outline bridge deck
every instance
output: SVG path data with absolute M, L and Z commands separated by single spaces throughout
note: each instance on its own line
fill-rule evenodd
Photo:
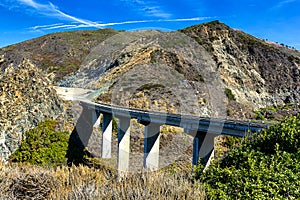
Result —
M 188 130 L 194 130 L 198 131 L 209 132 L 217 134 L 230 135 L 242 137 L 249 131 L 252 132 L 256 132 L 260 130 L 269 126 L 269 124 L 253 122 L 237 120 L 231 120 L 216 118 L 212 118 L 200 116 L 168 113 L 152 111 L 141 110 L 132 108 L 127 108 L 119 106 L 113 105 L 102 104 L 91 102 L 87 102 L 81 101 L 80 104 L 85 107 L 91 109 L 95 110 L 101 113 L 108 113 L 112 114 L 117 117 L 124 117 L 134 119 L 138 119 L 138 121 L 145 124 L 150 122 L 159 124 L 163 124 L 182 127 Z

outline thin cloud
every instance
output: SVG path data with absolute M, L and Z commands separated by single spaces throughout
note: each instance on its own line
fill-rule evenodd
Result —
M 63 19 L 69 20 L 75 22 L 76 22 L 87 25 L 87 26 L 92 27 L 100 28 L 101 26 L 100 24 L 87 20 L 76 17 L 63 12 L 56 6 L 50 2 L 47 4 L 40 4 L 33 0 L 17 0 L 21 5 L 26 6 L 33 9 L 38 13 L 42 15 L 58 18 Z
M 144 16 L 147 16 L 161 18 L 167 19 L 171 17 L 172 15 L 164 10 L 160 3 L 156 1 L 152 1 L 136 0 L 120 0 L 136 11 Z
M 216 17 L 194 17 L 192 18 L 182 18 L 176 19 L 162 20 L 158 20 L 158 21 L 173 22 L 177 22 L 192 21 L 201 21 L 214 18 Z
M 70 24 L 63 24 L 57 25 L 59 24 L 55 24 L 51 25 L 39 26 L 31 27 L 31 29 L 40 31 L 42 30 L 46 30 L 61 29 L 70 29 L 79 27 L 78 25 Z
M 57 23 L 59 24 L 42 25 L 31 27 L 29 29 L 41 31 L 41 30 L 45 30 L 62 29 L 73 29 L 84 28 L 88 28 L 95 27 L 94 25 L 78 23 L 76 24 L 67 24 Z M 135 21 L 129 21 L 119 22 L 101 23 L 97 23 L 97 27 L 100 28 L 104 28 L 110 26 L 120 25 L 129 24 L 133 24 L 150 22 L 153 20 L 137 20 Z
M 73 20 L 73 21 L 88 25 L 92 27 L 101 27 L 101 24 L 87 20 L 81 19 L 67 14 L 55 8 L 54 9 L 56 13 L 57 11 L 58 15 L 58 16 L 63 17 L 67 19 Z
M 135 20 L 131 21 L 115 22 L 103 23 L 99 23 L 93 22 L 96 23 L 98 28 L 102 28 L 114 26 L 119 25 L 132 24 L 136 24 L 154 22 L 175 22 L 194 21 L 202 21 L 204 20 L 214 18 L 212 17 L 195 17 L 191 18 L 185 18 L 169 19 L 149 20 Z M 29 28 L 32 30 L 42 31 L 44 30 L 63 29 L 72 29 L 85 28 L 96 27 L 93 25 L 81 23 L 76 22 L 75 24 L 62 24 L 62 23 L 46 25 L 42 25 L 31 27 Z
M 57 24 L 47 25 L 43 25 L 31 27 L 31 29 L 43 29 L 55 26 L 63 25 L 63 23 L 55 23 Z
M 292 3 L 298 0 L 283 0 L 285 1 L 280 1 L 276 6 L 275 4 L 274 8 L 280 8 L 286 5 L 287 4 Z
M 46 9 L 47 11 L 48 7 L 47 5 L 37 3 L 32 0 L 16 0 L 18 1 L 22 4 L 33 7 L 33 8 L 38 9 Z
M 170 18 L 171 16 L 172 15 L 166 12 L 163 12 L 159 6 L 153 6 L 151 7 L 147 7 L 140 9 L 144 12 L 142 13 L 146 13 L 146 15 L 150 16 L 154 16 L 160 18 Z
M 49 30 L 60 29 L 67 29 L 90 28 L 92 27 L 97 28 L 102 28 L 119 25 L 144 23 L 151 22 L 172 22 L 195 21 L 200 21 L 211 18 L 213 17 L 200 17 L 186 18 L 168 19 L 171 15 L 162 11 L 160 6 L 150 6 L 150 3 L 142 0 L 122 0 L 122 1 L 135 6 L 132 6 L 138 8 L 148 15 L 156 16 L 160 18 L 156 20 L 137 20 L 118 22 L 101 23 L 79 18 L 68 14 L 62 11 L 56 6 L 50 2 L 47 4 L 43 4 L 39 3 L 34 0 L 16 0 L 19 2 L 19 6 L 24 6 L 33 9 L 37 13 L 41 15 L 48 16 L 60 19 L 68 20 L 72 22 L 71 24 L 60 23 L 45 25 L 39 25 L 29 28 L 30 30 L 37 31 Z M 155 1 L 151 1 L 151 5 L 155 5 Z M 6 1 L 11 3 L 11 0 Z

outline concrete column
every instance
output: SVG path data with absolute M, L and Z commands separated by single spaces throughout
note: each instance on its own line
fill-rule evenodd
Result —
M 210 134 L 205 132 L 201 132 L 199 130 L 194 138 L 193 147 L 193 166 L 199 165 L 198 164 L 199 158 L 201 158 L 201 164 L 205 165 L 207 169 L 210 163 L 211 157 L 213 155 L 214 145 L 214 134 Z
M 130 118 L 119 118 L 118 129 L 118 172 L 118 176 L 122 177 L 126 175 L 126 174 L 129 170 L 129 166 L 130 150 Z
M 111 151 L 112 133 L 112 114 L 108 113 L 103 113 L 102 128 L 102 158 L 111 158 Z
M 88 143 L 90 137 L 93 131 L 93 127 L 100 115 L 100 112 L 99 112 L 94 109 L 83 107 L 83 109 L 81 115 L 78 120 L 75 128 L 80 140 L 80 141 L 84 147 L 86 147 Z
M 144 168 L 151 170 L 155 170 L 158 169 L 159 165 L 159 149 L 160 129 L 160 124 L 153 123 L 149 123 L 149 124 L 145 126 L 144 135 Z
M 100 114 L 98 114 L 95 112 L 93 112 L 92 115 L 92 120 L 94 123 L 93 127 L 98 128 L 100 127 Z
M 90 138 L 93 132 L 93 127 L 98 118 L 99 118 L 100 114 L 96 109 L 90 108 L 83 106 L 83 109 L 81 114 L 77 122 L 75 127 L 70 136 L 69 143 L 69 148 L 67 154 L 68 161 L 67 162 L 70 167 L 73 164 L 78 164 L 82 162 L 83 161 L 84 151 L 85 148 L 88 144 Z

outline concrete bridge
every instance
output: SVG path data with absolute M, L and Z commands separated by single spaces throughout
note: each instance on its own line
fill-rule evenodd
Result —
M 214 138 L 219 135 L 228 135 L 232 136 L 243 137 L 247 134 L 255 132 L 268 127 L 268 124 L 247 122 L 234 120 L 228 120 L 202 117 L 196 116 L 147 111 L 108 105 L 82 101 L 80 103 L 83 109 L 83 110 L 76 126 L 76 130 L 83 145 L 87 146 L 90 137 L 93 131 L 93 127 L 100 125 L 100 116 L 102 113 L 102 158 L 111 158 L 112 138 L 112 118 L 115 117 L 119 119 L 118 128 L 118 148 L 117 163 L 118 173 L 126 173 L 129 169 L 130 141 L 130 119 L 136 119 L 145 126 L 144 131 L 144 160 L 143 164 L 145 169 L 154 170 L 158 168 L 159 164 L 159 152 L 160 130 L 160 126 L 165 124 L 184 128 L 184 132 L 193 137 L 193 159 L 192 164 L 197 166 L 199 157 L 203 165 L 209 163 L 214 151 Z

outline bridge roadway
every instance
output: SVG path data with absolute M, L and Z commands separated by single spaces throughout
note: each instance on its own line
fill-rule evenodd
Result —
M 159 144 L 160 126 L 165 124 L 184 128 L 184 132 L 193 137 L 194 138 L 193 147 L 193 165 L 197 165 L 200 158 L 202 164 L 209 165 L 210 160 L 213 155 L 214 149 L 214 138 L 219 135 L 228 135 L 242 137 L 251 134 L 269 126 L 268 124 L 235 120 L 229 120 L 214 118 L 202 117 L 190 115 L 176 114 L 148 111 L 96 103 L 89 101 L 80 101 L 83 110 L 76 126 L 76 130 L 83 145 L 87 145 L 89 138 L 92 133 L 94 127 L 100 125 L 100 115 L 102 114 L 103 118 L 102 127 L 102 158 L 111 158 L 112 117 L 115 117 L 119 119 L 118 128 L 118 170 L 119 174 L 123 174 L 129 171 L 130 137 L 130 119 L 137 119 L 139 123 L 145 125 L 144 136 L 144 168 L 151 170 L 157 169 L 159 165 Z

